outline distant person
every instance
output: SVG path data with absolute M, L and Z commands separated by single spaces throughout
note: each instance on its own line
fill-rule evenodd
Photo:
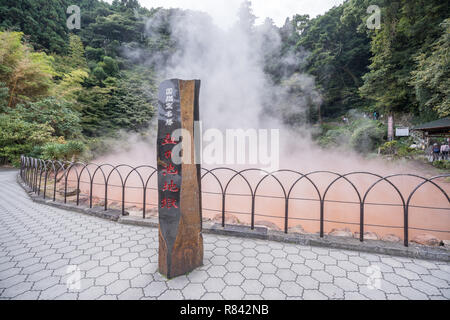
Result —
M 440 149 L 441 157 L 442 160 L 448 160 L 449 153 L 450 149 L 450 146 L 447 144 L 442 144 Z
M 433 152 L 433 161 L 439 160 L 440 150 L 439 144 L 435 143 L 434 142 L 432 150 Z
M 374 111 L 373 115 L 373 119 L 376 120 L 378 120 L 379 115 L 377 111 Z

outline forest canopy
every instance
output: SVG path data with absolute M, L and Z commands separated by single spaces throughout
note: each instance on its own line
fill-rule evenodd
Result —
M 126 54 L 131 48 L 145 52 L 147 56 L 158 56 L 160 64 L 168 60 L 178 47 L 177 40 L 171 35 L 170 20 L 173 15 L 180 14 L 181 9 L 144 8 L 135 0 L 114 0 L 111 4 L 97 0 L 76 1 L 83 13 L 83 28 L 71 30 L 65 25 L 68 17 L 66 10 L 74 1 L 62 0 L 1 0 L 0 6 L 0 159 L 17 164 L 20 154 L 32 154 L 42 156 L 49 145 L 66 145 L 74 141 L 91 148 L 101 138 L 115 135 L 119 130 L 142 132 L 147 129 L 154 114 L 158 75 L 153 65 L 144 65 L 142 57 Z M 314 18 L 300 14 L 287 18 L 283 27 L 270 26 L 280 35 L 282 42 L 278 52 L 266 52 L 264 71 L 273 82 L 287 87 L 294 94 L 301 94 L 294 78 L 300 72 L 314 76 L 316 89 L 322 96 L 319 110 L 308 114 L 307 118 L 290 118 L 287 125 L 294 126 L 337 119 L 350 111 L 411 114 L 417 122 L 450 116 L 449 86 L 449 9 L 445 1 L 431 0 L 349 0 Z M 377 5 L 381 10 L 381 28 L 369 29 L 366 25 L 369 5 Z M 307 58 L 295 60 L 286 71 L 279 62 L 287 57 L 303 56 Z M 245 2 L 243 10 L 251 10 L 251 2 Z M 255 21 L 250 18 L 248 27 L 253 27 Z M 75 150 L 83 150 L 84 146 L 78 146 Z

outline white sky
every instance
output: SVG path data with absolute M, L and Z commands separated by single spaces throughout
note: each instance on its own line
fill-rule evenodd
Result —
M 342 4 L 345 0 L 252 0 L 252 5 L 254 13 L 258 18 L 257 23 L 262 23 L 266 17 L 272 18 L 277 26 L 281 26 L 284 24 L 286 17 L 291 17 L 295 14 L 308 14 L 312 17 L 322 14 L 336 5 Z M 236 17 L 236 13 L 242 1 L 243 0 L 139 0 L 141 5 L 148 8 L 154 7 L 175 8 L 189 9 L 206 12 L 212 17 L 217 25 L 223 28 L 227 28 L 233 24 L 234 20 L 230 20 L 230 17 Z

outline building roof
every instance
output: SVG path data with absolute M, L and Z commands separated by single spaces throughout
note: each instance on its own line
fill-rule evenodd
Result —
M 432 129 L 443 129 L 450 128 L 450 117 L 446 117 L 441 119 L 429 122 L 413 127 L 412 130 L 419 130 L 426 131 Z

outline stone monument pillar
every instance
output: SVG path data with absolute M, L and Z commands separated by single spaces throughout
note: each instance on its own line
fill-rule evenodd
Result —
M 172 278 L 189 272 L 203 264 L 203 247 L 201 201 L 201 178 L 200 165 L 195 163 L 195 139 L 201 138 L 194 135 L 194 122 L 199 120 L 199 100 L 200 80 L 192 80 L 186 81 L 172 78 L 161 83 L 158 98 L 158 122 L 157 155 L 159 206 L 159 272 L 168 278 Z M 172 156 L 176 151 L 176 146 L 182 142 L 182 154 L 186 145 L 191 151 L 186 153 L 188 159 L 183 158 L 182 162 L 173 160 Z M 180 139 L 173 134 L 176 129 L 183 129 L 187 134 Z

